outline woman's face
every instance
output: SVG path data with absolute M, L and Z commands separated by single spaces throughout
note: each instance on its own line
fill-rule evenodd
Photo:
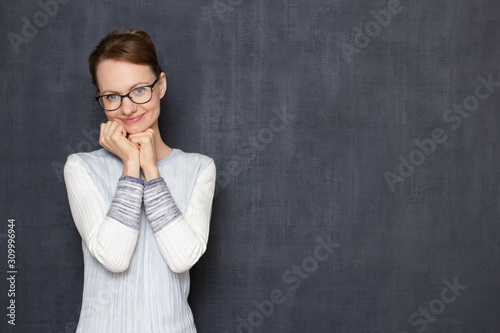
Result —
M 152 84 L 156 78 L 155 74 L 148 65 L 141 65 L 115 60 L 104 60 L 97 65 L 96 74 L 100 95 L 109 94 L 114 94 L 125 95 L 135 88 Z M 116 121 L 123 126 L 128 134 L 143 132 L 149 128 L 158 129 L 157 123 L 160 111 L 160 100 L 164 95 L 166 91 L 166 81 L 165 74 L 161 73 L 159 79 L 153 88 L 151 100 L 143 104 L 136 104 L 126 97 L 123 98 L 121 106 L 117 109 L 112 111 L 105 111 L 108 120 Z

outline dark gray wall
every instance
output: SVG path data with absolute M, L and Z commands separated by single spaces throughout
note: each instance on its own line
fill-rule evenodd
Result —
M 370 1 L 366 0 L 294 1 L 207 0 L 191 1 L 69 1 L 44 9 L 38 1 L 2 1 L 0 5 L 1 27 L 1 187 L 0 239 L 2 332 L 73 332 L 77 323 L 83 283 L 83 267 L 80 239 L 71 217 L 61 170 L 68 153 L 98 149 L 97 128 L 105 116 L 95 102 L 86 60 L 93 47 L 111 30 L 137 26 L 149 32 L 158 50 L 169 83 L 159 126 L 168 145 L 190 152 L 198 152 L 214 157 L 219 172 L 208 250 L 192 271 L 191 302 L 199 332 L 497 332 L 500 321 L 500 269 L 499 180 L 500 166 L 500 68 L 500 3 L 496 1 Z M 16 276 L 15 284 L 16 326 L 7 325 L 9 300 L 7 237 L 9 218 L 15 218 Z

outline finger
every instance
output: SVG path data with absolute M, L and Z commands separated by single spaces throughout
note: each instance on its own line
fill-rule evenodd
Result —
M 127 138 L 127 133 L 125 129 L 121 125 L 116 122 L 112 122 L 114 123 L 110 124 L 108 135 L 111 140 L 116 143 L 117 143 Z
M 100 129 L 99 143 L 102 147 L 104 143 L 104 133 L 106 125 L 105 123 L 101 123 L 100 128 Z
M 112 133 L 113 128 L 115 124 L 115 122 L 111 121 L 106 122 L 104 126 L 104 135 L 105 137 L 109 137 L 110 133 Z
M 127 133 L 124 127 L 120 124 L 116 122 L 114 122 L 115 126 L 114 127 L 114 131 L 116 131 L 120 133 L 124 136 L 127 136 Z
M 130 134 L 129 137 L 130 138 L 146 137 L 152 141 L 153 139 L 153 135 L 154 131 L 151 129 L 147 129 L 146 131 L 138 133 Z
M 108 141 L 113 123 L 112 121 L 107 121 L 109 122 L 103 123 L 101 125 L 101 135 L 102 139 L 106 142 L 108 142 Z
M 145 135 L 141 133 L 136 133 L 134 134 L 129 136 L 129 140 L 135 143 L 137 143 L 144 146 L 147 145 L 152 145 L 153 143 L 153 138 L 147 135 Z
M 102 125 L 101 123 L 102 132 L 100 140 L 102 145 L 109 150 L 115 152 L 118 147 L 123 145 L 124 141 L 121 140 L 126 139 L 126 132 L 124 128 L 117 122 L 111 120 Z
M 110 123 L 108 122 L 106 123 L 101 124 L 101 139 L 102 141 L 106 146 L 109 142 L 109 133 L 110 133 L 109 129 L 110 127 Z
M 147 144 L 147 138 L 143 137 L 145 136 L 140 136 L 134 135 L 133 137 L 129 137 L 129 140 L 132 142 L 141 146 L 143 146 Z

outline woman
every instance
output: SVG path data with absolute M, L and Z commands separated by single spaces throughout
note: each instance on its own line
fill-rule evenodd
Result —
M 89 56 L 89 69 L 97 91 L 96 98 L 105 111 L 108 121 L 101 125 L 99 142 L 104 148 L 91 152 L 70 154 L 63 169 L 70 207 L 75 224 L 82 238 L 85 270 L 82 306 L 77 332 L 183 332 L 196 332 L 192 313 L 187 301 L 189 290 L 189 270 L 206 250 L 216 175 L 214 161 L 209 157 L 195 153 L 187 153 L 169 146 L 162 140 L 158 126 L 161 99 L 165 94 L 167 87 L 166 78 L 158 63 L 155 47 L 147 33 L 140 30 L 128 30 L 124 33 L 112 31 L 101 41 Z

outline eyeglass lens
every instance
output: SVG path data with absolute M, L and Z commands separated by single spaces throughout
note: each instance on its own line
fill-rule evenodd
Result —
M 137 104 L 142 104 L 146 103 L 151 99 L 152 95 L 152 89 L 149 87 L 138 87 L 128 93 L 125 97 L 130 97 L 128 98 Z M 122 102 L 123 97 L 117 94 L 111 94 L 109 95 L 102 96 L 99 98 L 99 102 L 102 107 L 107 110 L 114 110 L 120 107 Z

